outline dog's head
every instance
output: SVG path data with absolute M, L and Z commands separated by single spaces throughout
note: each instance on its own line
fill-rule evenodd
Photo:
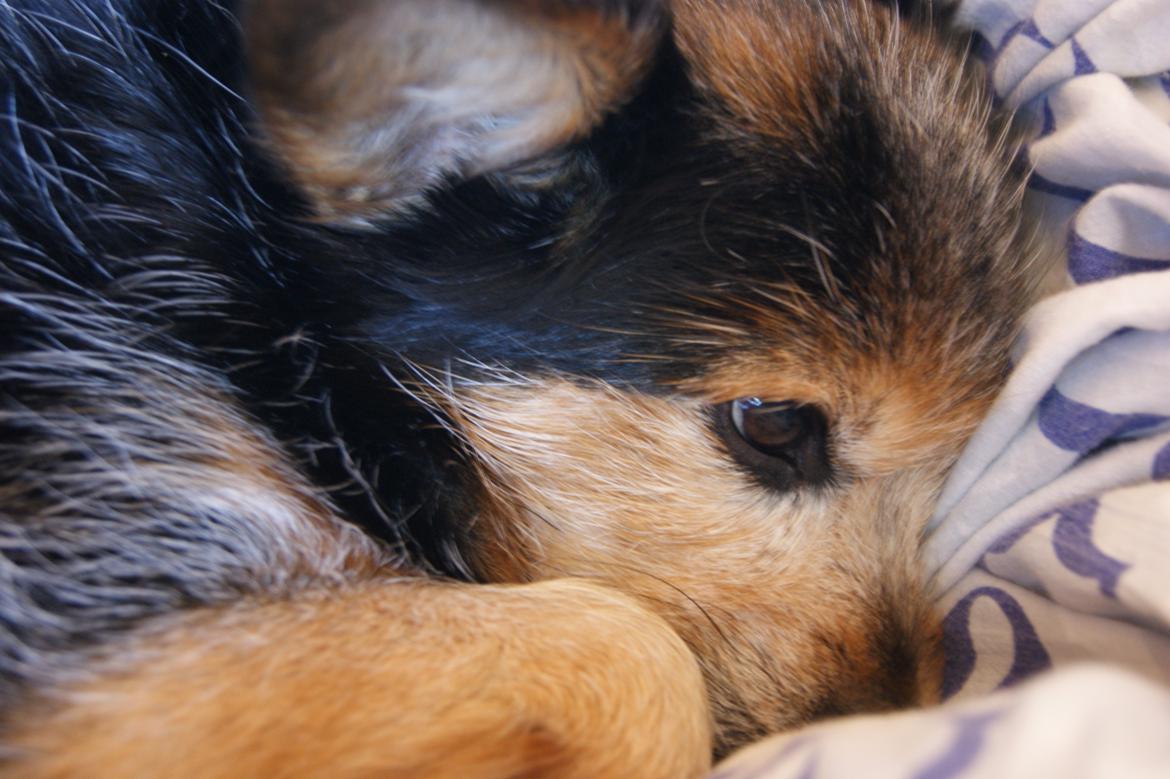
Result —
M 641 597 L 670 620 L 699 656 L 708 676 L 722 746 L 819 716 L 929 700 L 938 683 L 937 626 L 917 562 L 920 535 L 943 476 L 1005 376 L 1008 345 L 1027 296 L 1026 269 L 1014 242 L 1018 188 L 982 94 L 962 77 L 958 57 L 919 25 L 900 22 L 886 7 L 858 0 L 680 0 L 670 6 L 649 0 L 352 0 L 328 3 L 256 0 L 248 23 L 254 94 L 268 142 L 320 220 L 342 224 L 362 246 L 382 245 L 383 264 L 364 262 L 353 332 L 384 347 L 397 382 L 435 409 L 464 447 L 472 476 L 463 486 L 474 496 L 459 548 L 478 577 L 496 582 L 589 576 Z

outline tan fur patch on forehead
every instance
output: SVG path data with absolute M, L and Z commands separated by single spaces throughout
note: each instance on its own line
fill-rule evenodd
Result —
M 794 121 L 807 111 L 815 111 L 822 100 L 808 99 L 808 84 L 817 82 L 817 68 L 822 67 L 820 45 L 824 34 L 818 26 L 803 21 L 813 10 L 801 0 L 791 3 L 732 0 L 716 3 L 699 0 L 680 0 L 674 7 L 675 39 L 681 52 L 690 65 L 692 77 L 721 103 L 729 112 L 755 131 L 765 134 L 785 136 L 792 131 Z
M 915 58 L 917 48 L 912 42 L 920 33 L 900 25 L 888 9 L 877 3 L 860 0 L 725 0 L 721 2 L 679 0 L 674 5 L 674 37 L 696 83 L 710 95 L 739 129 L 775 140 L 810 141 L 834 122 L 841 109 L 839 73 L 867 79 L 866 91 L 880 89 L 883 69 L 897 70 Z M 936 59 L 941 51 L 930 52 Z

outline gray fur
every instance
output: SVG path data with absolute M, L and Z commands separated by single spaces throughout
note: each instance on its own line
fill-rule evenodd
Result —
M 330 519 L 327 506 L 280 458 L 280 448 L 235 409 L 225 380 L 158 347 L 167 337 L 123 316 L 116 306 L 67 298 L 6 293 L 0 303 L 37 322 L 38 344 L 0 355 L 0 698 L 9 698 L 21 682 L 44 682 L 76 661 L 79 652 L 150 618 L 186 607 L 229 603 L 258 591 L 274 598 L 308 583 L 342 579 L 346 555 L 380 556 L 370 541 Z M 252 454 L 256 473 L 233 468 L 230 457 Z

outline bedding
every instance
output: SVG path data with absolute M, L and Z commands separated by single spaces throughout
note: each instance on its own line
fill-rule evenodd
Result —
M 1170 375 L 1170 2 L 1163 0 L 966 0 L 955 7 L 955 23 L 973 35 L 996 98 L 1025 124 L 1030 204 L 1039 244 L 1058 247 L 1064 271 L 1061 288 L 1032 309 L 1015 351 L 1013 376 L 952 474 L 928 529 L 925 560 L 935 577 L 944 624 L 944 706 L 937 709 L 839 720 L 764 741 L 730 758 L 713 774 L 720 779 L 842 777 L 1117 777 L 1170 776 Z

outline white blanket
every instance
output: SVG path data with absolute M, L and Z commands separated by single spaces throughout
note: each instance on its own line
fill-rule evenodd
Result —
M 944 627 L 946 705 L 936 710 L 841 720 L 766 741 L 732 758 L 715 773 L 721 779 L 872 777 L 999 779 L 1006 777 L 1170 777 L 1170 0 L 965 0 L 958 5 L 958 23 L 977 35 L 997 98 L 1033 124 L 1027 151 L 1034 173 L 1029 186 L 1040 230 L 1060 245 L 1067 261 L 1067 286 L 1032 310 L 1016 350 L 1014 375 L 955 470 L 929 527 L 926 557 L 938 584 Z

